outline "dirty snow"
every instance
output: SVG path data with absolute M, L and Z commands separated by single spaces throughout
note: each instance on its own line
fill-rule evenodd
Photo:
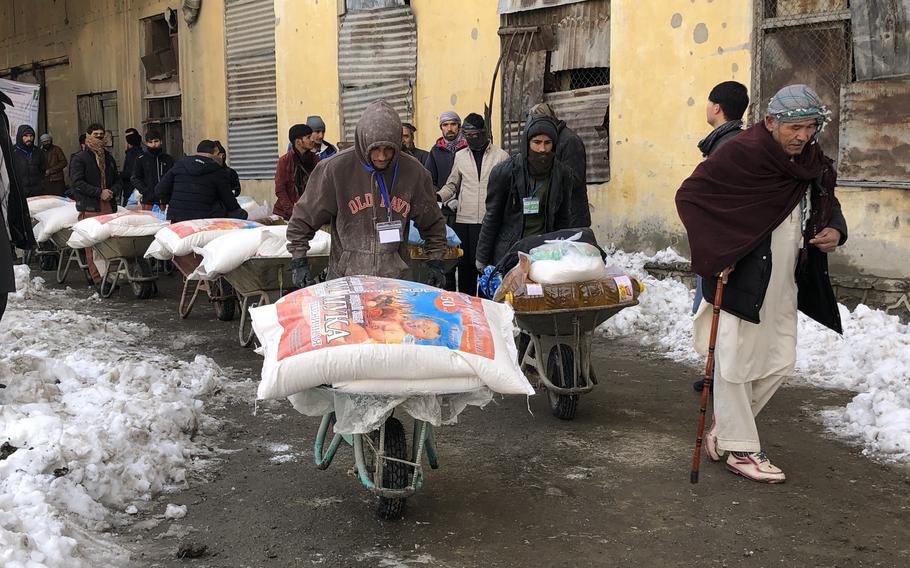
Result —
M 198 355 L 193 362 L 180 362 L 147 347 L 149 330 L 142 324 L 105 320 L 64 308 L 73 302 L 66 292 L 42 291 L 41 279 L 31 279 L 27 271 L 17 266 L 16 278 L 19 288 L 0 324 L 0 376 L 8 388 L 0 389 L 0 444 L 7 443 L 6 459 L 0 461 L 0 565 L 6 568 L 120 566 L 128 562 L 128 552 L 110 543 L 101 533 L 129 522 L 138 505 L 185 483 L 189 461 L 197 449 L 190 438 L 210 421 L 203 413 L 203 398 L 212 392 L 221 381 L 221 371 L 212 360 Z
M 852 312 L 841 304 L 840 309 L 844 332 L 842 337 L 801 315 L 799 319 L 797 373 L 800 378 L 815 386 L 832 389 L 847 389 L 858 393 L 846 407 L 823 411 L 822 418 L 827 427 L 836 434 L 862 443 L 866 454 L 894 461 L 910 462 L 910 328 L 895 317 L 860 304 Z M 607 338 L 625 338 L 656 350 L 668 358 L 700 366 L 704 361 L 692 348 L 692 290 L 677 279 L 658 280 L 643 269 L 646 262 L 653 260 L 661 262 L 688 261 L 671 249 L 665 249 L 652 257 L 639 253 L 612 251 L 606 263 L 622 268 L 643 281 L 646 287 L 639 306 L 624 310 L 601 326 L 600 330 Z

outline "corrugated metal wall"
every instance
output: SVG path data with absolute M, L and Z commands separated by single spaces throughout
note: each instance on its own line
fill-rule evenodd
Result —
M 413 119 L 413 86 L 416 79 L 417 59 L 417 37 L 416 22 L 409 6 L 364 11 L 350 12 L 343 17 L 339 34 L 339 77 L 342 85 L 341 98 L 343 136 L 345 141 L 353 141 L 355 127 L 364 109 L 369 103 L 379 99 L 384 99 L 395 107 L 404 122 Z
M 601 86 L 546 94 L 543 98 L 551 107 L 559 119 L 563 121 L 581 137 L 585 144 L 587 157 L 587 181 L 592 182 L 609 180 L 609 140 L 604 123 L 610 100 L 610 86 Z
M 272 179 L 275 173 L 278 141 L 277 118 L 274 0 L 225 0 L 225 20 L 228 120 L 228 136 L 227 147 L 230 164 L 242 179 Z

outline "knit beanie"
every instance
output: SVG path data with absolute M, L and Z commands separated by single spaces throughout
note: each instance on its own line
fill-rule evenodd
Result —
M 527 128 L 527 140 L 529 141 L 537 135 L 547 135 L 555 144 L 558 137 L 558 131 L 556 122 L 552 118 L 544 116 L 531 118 L 526 128 Z
M 307 118 L 306 124 L 312 131 L 316 131 L 325 132 L 327 126 L 321 116 L 316 115 L 312 115 Z
M 485 121 L 483 117 L 475 113 L 470 113 L 464 120 L 464 128 L 467 130 L 473 129 L 474 130 L 485 130 Z
M 142 142 L 142 136 L 136 132 L 131 132 L 125 136 L 126 142 L 132 146 L 140 146 Z

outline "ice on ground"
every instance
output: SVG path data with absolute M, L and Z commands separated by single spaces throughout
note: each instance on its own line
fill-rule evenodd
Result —
M 170 519 L 180 519 L 186 516 L 187 512 L 187 506 L 185 505 L 167 504 L 166 510 L 164 514 L 165 518 Z
M 9 295 L 9 298 L 16 300 L 21 300 L 31 298 L 35 293 L 44 289 L 45 280 L 39 276 L 32 278 L 29 265 L 14 265 L 14 273 L 16 292 Z
M 25 271 L 16 270 L 24 284 L 19 301 L 12 302 L 0 325 L 0 376 L 8 387 L 0 390 L 0 441 L 18 449 L 0 462 L 0 567 L 51 566 L 81 567 L 123 565 L 129 554 L 107 543 L 97 533 L 130 521 L 124 512 L 132 510 L 131 504 L 185 483 L 187 467 L 197 448 L 191 439 L 208 419 L 203 414 L 203 398 L 215 390 L 223 373 L 212 360 L 198 355 L 192 362 L 180 362 L 147 347 L 148 328 L 143 325 L 102 319 L 65 309 L 52 309 L 55 304 L 73 303 L 59 293 L 41 292 Z
M 848 389 L 858 393 L 846 407 L 825 411 L 822 416 L 829 429 L 841 436 L 862 441 L 866 453 L 891 460 L 910 462 L 910 328 L 895 317 L 860 304 L 852 312 L 840 304 L 844 333 L 842 337 L 800 314 L 798 328 L 797 375 L 812 385 L 824 388 Z M 692 346 L 692 290 L 678 279 L 657 279 L 643 269 L 648 261 L 666 262 L 687 261 L 670 248 L 653 255 L 612 251 L 606 263 L 622 268 L 645 284 L 646 288 L 640 299 L 640 305 L 622 311 L 601 326 L 600 331 L 608 338 L 625 338 L 657 350 L 668 358 L 701 366 L 704 362 Z

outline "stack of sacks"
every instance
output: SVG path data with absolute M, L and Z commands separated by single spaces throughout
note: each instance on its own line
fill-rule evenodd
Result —
M 115 213 L 88 218 L 78 222 L 72 227 L 73 232 L 66 246 L 76 249 L 89 247 L 113 237 L 133 237 L 154 235 L 170 223 L 160 214 L 149 211 L 138 211 L 122 210 Z
M 326 384 L 344 392 L 398 396 L 468 392 L 486 388 L 504 394 L 533 394 L 533 389 L 517 365 L 517 355 L 512 332 L 513 311 L 509 306 L 408 281 L 362 276 L 343 278 L 308 287 L 285 296 L 274 304 L 250 309 L 253 328 L 262 344 L 265 358 L 258 393 L 260 399 L 284 398 Z
M 203 247 L 194 247 L 193 251 L 204 259 L 189 278 L 208 280 L 215 279 L 231 272 L 251 258 L 291 258 L 290 253 L 287 249 L 286 226 L 268 226 L 246 231 L 233 231 L 215 238 Z M 330 236 L 322 231 L 318 231 L 312 240 L 309 256 L 327 255 L 330 247 Z
M 169 260 L 176 256 L 184 256 L 190 254 L 198 247 L 203 247 L 213 240 L 232 231 L 257 229 L 263 227 L 259 223 L 251 221 L 225 218 L 201 219 L 176 223 L 162 229 L 155 234 L 155 239 L 145 254 L 145 258 L 155 258 L 161 260 Z
M 60 202 L 60 206 L 56 206 L 49 208 L 45 208 L 36 214 L 32 212 L 33 217 L 37 222 L 34 228 L 34 232 L 36 239 L 39 243 L 48 241 L 52 235 L 61 230 L 72 227 L 78 220 L 79 213 L 76 208 L 75 202 L 66 199 L 66 202 Z
M 247 196 L 239 196 L 237 199 L 239 206 L 246 211 L 248 215 L 247 220 L 254 221 L 259 221 L 267 218 L 270 216 L 271 212 L 267 204 L 261 204 L 257 202 L 252 198 Z
M 32 217 L 36 217 L 37 214 L 50 209 L 67 205 L 74 205 L 74 201 L 65 197 L 52 195 L 43 195 L 39 196 L 27 197 L 29 212 Z
M 530 254 L 519 253 L 519 262 L 504 278 L 494 297 L 494 301 L 507 301 L 519 312 L 608 306 L 625 304 L 634 305 L 644 288 L 641 282 L 615 269 L 607 269 L 603 262 L 600 249 L 593 245 L 573 240 L 550 241 L 530 250 Z

